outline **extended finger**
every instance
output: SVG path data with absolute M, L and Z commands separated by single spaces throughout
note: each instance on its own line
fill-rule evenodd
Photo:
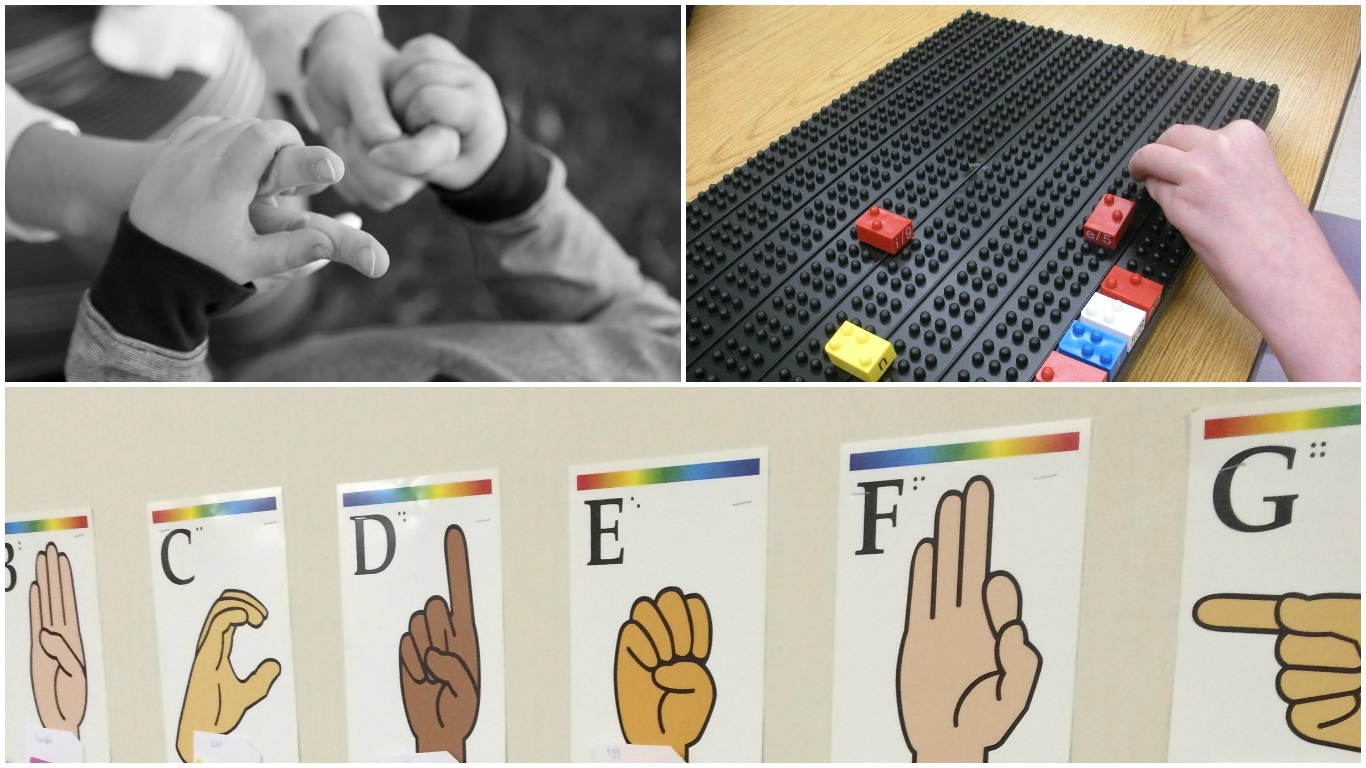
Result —
M 451 525 L 446 529 L 445 540 L 445 557 L 448 593 L 450 597 L 450 620 L 457 637 L 474 636 L 475 624 L 468 545 L 463 529 L 458 525 Z
M 1201 627 L 1216 631 L 1276 634 L 1282 630 L 1276 619 L 1276 607 L 1279 597 L 1271 595 L 1227 594 L 1213 594 L 1200 599 L 1193 608 L 1194 621 Z
M 962 536 L 961 590 L 960 605 L 965 599 L 980 595 L 986 581 L 990 558 L 993 505 L 993 489 L 988 479 L 980 475 L 971 479 L 965 489 Z
M 1360 595 L 1346 594 L 1329 594 L 1306 597 L 1302 595 L 1290 594 L 1283 597 L 1277 605 L 1276 618 L 1283 628 L 1298 634 L 1319 634 L 1332 635 L 1354 643 L 1359 642 L 1361 631 Z
M 948 491 L 941 498 L 936 511 L 935 586 L 936 617 L 944 610 L 961 605 L 962 592 L 960 551 L 963 513 L 963 497 L 960 491 Z
M 268 167 L 257 189 L 257 196 L 278 194 L 291 195 L 309 195 L 317 193 L 343 178 L 345 166 L 341 158 L 325 146 L 288 146 L 279 150 Z
M 934 618 L 933 570 L 934 566 L 935 549 L 933 539 L 923 539 L 917 546 L 913 554 L 910 572 L 910 581 L 908 589 L 908 603 L 907 618 L 908 624 Z
M 78 659 L 83 663 L 84 655 L 79 625 L 73 575 L 69 558 L 65 553 L 59 553 L 58 558 L 59 581 L 61 586 L 63 621 L 66 631 L 62 636 L 71 638 L 69 642 Z
M 675 656 L 671 638 L 663 618 L 654 604 L 650 599 L 641 596 L 633 605 L 631 616 L 632 620 L 639 624 L 650 638 L 659 656 L 660 662 L 667 663 Z
M 1153 143 L 1139 148 L 1131 158 L 1128 165 L 1130 176 L 1136 181 L 1143 181 L 1152 177 L 1169 182 L 1179 184 L 1182 180 L 1189 165 L 1187 153 L 1165 144 Z
M 62 636 L 49 630 L 43 629 L 40 638 L 42 650 L 50 657 L 56 660 L 61 669 L 69 675 L 74 676 L 84 669 L 83 664 L 74 651 Z
M 708 605 L 700 595 L 690 594 L 684 599 L 689 613 L 692 636 L 692 654 L 694 658 L 705 660 L 709 655 L 712 636 L 712 624 Z
M 1021 610 L 1021 595 L 1018 583 L 1011 574 L 1004 572 L 996 572 L 990 577 L 984 588 L 988 619 L 995 633 L 1000 634 L 1006 626 L 1020 618 Z
M 1279 637 L 1276 647 L 1277 660 L 1284 666 L 1292 667 L 1346 671 L 1360 671 L 1360 655 L 1356 645 L 1338 638 L 1329 636 L 1310 636 L 1289 634 Z
M 274 659 L 265 659 L 256 668 L 246 679 L 241 681 L 240 690 L 243 701 L 242 711 L 246 710 L 266 697 L 269 691 L 281 673 L 281 667 L 278 661 Z
M 405 632 L 400 641 L 400 665 L 403 671 L 408 677 L 417 682 L 423 682 L 426 678 L 426 672 L 422 664 L 421 658 L 411 634 Z
M 1282 699 L 1288 703 L 1322 698 L 1351 693 L 1360 689 L 1360 673 L 1295 669 L 1282 669 L 1277 675 L 1277 689 Z
M 432 596 L 428 601 L 425 607 L 426 622 L 432 647 L 444 652 L 451 651 L 451 642 L 455 633 L 451 625 L 451 612 L 444 598 L 440 596 Z
M 39 589 L 39 600 L 42 621 L 41 625 L 45 627 L 55 626 L 52 598 L 53 592 L 53 581 L 55 577 L 51 572 L 53 569 L 49 567 L 49 560 L 46 547 L 36 555 L 35 564 L 35 579 Z
M 40 636 L 43 627 L 40 588 L 36 580 L 30 584 L 29 595 L 29 611 L 31 642 L 31 647 L 41 649 Z
M 248 209 L 251 225 L 261 235 L 256 240 L 258 259 L 282 272 L 300 267 L 320 259 L 342 263 L 369 277 L 379 277 L 386 273 L 391 262 L 388 252 L 371 234 L 347 226 L 325 215 L 254 203 Z M 293 235 L 289 238 L 274 240 L 283 234 Z
M 454 128 L 433 124 L 425 127 L 412 138 L 407 137 L 375 147 L 369 154 L 369 159 L 376 164 L 407 176 L 424 177 L 453 162 L 458 158 L 461 144 L 460 136 Z
M 1165 130 L 1157 139 L 1157 143 L 1169 146 L 1187 152 L 1193 149 L 1209 134 L 1214 132 L 1198 125 L 1176 124 Z
M 619 633 L 618 643 L 619 655 L 624 654 L 631 658 L 640 666 L 645 669 L 652 669 L 659 664 L 658 654 L 653 643 L 645 631 L 638 623 L 628 620 L 622 627 Z
M 659 593 L 656 599 L 656 606 L 665 623 L 676 656 L 688 656 L 692 649 L 692 635 L 691 622 L 683 595 L 676 587 L 669 587 Z
M 1359 694 L 1349 695 L 1295 704 L 1290 707 L 1287 716 L 1290 726 L 1298 733 L 1312 741 L 1359 750 L 1360 742 L 1359 716 L 1360 698 Z

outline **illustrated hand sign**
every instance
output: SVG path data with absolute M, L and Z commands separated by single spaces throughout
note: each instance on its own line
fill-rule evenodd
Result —
M 465 763 L 465 744 L 476 722 L 479 704 L 480 671 L 478 643 L 473 610 L 467 543 L 461 527 L 453 525 L 446 529 L 445 554 L 450 603 L 440 596 L 431 596 L 423 609 L 412 614 L 408 630 L 400 640 L 400 680 L 406 716 L 416 740 L 416 752 L 423 753 L 444 751 Z
M 617 643 L 615 667 L 615 688 L 618 716 L 624 737 L 629 744 L 670 746 L 686 761 L 689 748 L 699 741 L 714 708 L 715 683 L 706 665 L 711 645 L 711 620 L 706 602 L 696 593 L 685 596 L 677 587 L 667 587 L 654 598 L 640 597 L 633 605 L 631 617 L 621 628 Z
M 70 562 L 66 554 L 59 552 L 52 542 L 36 555 L 35 581 L 30 585 L 29 598 L 31 642 L 31 679 L 36 707 L 42 728 L 66 730 L 79 737 L 79 729 L 84 717 L 87 701 L 87 683 L 84 652 L 80 631 Z
M 1038 678 L 1042 657 L 1030 642 L 1021 617 L 1021 598 L 1018 584 L 1008 572 L 989 572 L 994 491 L 988 479 L 972 477 L 963 492 L 949 491 L 941 497 L 936 514 L 934 538 L 920 541 L 912 558 L 906 621 L 897 669 L 897 699 L 905 741 L 919 762 L 985 762 L 987 752 L 1003 744 L 1029 706 Z
M 1215 594 L 1201 599 L 1193 608 L 1194 620 L 1202 627 L 1213 631 L 1278 635 L 1275 652 L 1281 668 L 1276 681 L 1278 694 L 1288 704 L 1286 719 L 1291 730 L 1302 739 L 1317 744 L 1360 752 L 1361 657 L 1360 652 L 1361 620 L 1359 594 L 1325 594 L 1308 597 L 1298 594 L 1272 595 Z
M 268 615 L 265 606 L 248 592 L 228 589 L 214 602 L 207 615 L 199 637 L 182 708 L 176 742 L 177 752 L 183 762 L 194 762 L 194 732 L 199 731 L 221 734 L 230 733 L 238 726 L 247 710 L 265 698 L 281 671 L 280 663 L 274 658 L 264 659 L 246 679 L 238 679 L 230 659 L 235 632 L 239 626 L 261 627 Z

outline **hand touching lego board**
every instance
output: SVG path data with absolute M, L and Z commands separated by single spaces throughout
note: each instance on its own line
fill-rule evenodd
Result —
M 51 754 L 29 754 L 26 745 L 29 729 L 47 729 L 38 739 L 55 737 L 68 744 L 71 740 L 51 732 L 60 730 L 79 740 L 79 752 L 86 762 L 110 761 L 103 656 L 91 512 L 87 509 L 10 517 L 5 522 L 6 573 L 6 762 L 29 762 L 31 757 L 51 761 Z
M 1360 403 L 1320 398 L 1258 407 L 1212 408 L 1192 415 L 1189 489 L 1169 754 L 1172 761 L 1358 761 L 1360 748 L 1360 596 L 1361 590 Z
M 463 762 L 503 762 L 505 754 L 501 530 L 497 471 L 338 485 L 339 536 L 349 755 L 353 762 L 383 762 L 440 752 Z
M 577 467 L 570 470 L 570 625 L 571 755 L 577 761 L 609 759 L 609 750 L 624 745 L 654 745 L 687 761 L 759 761 L 762 757 L 767 501 L 767 450 L 752 450 Z
M 298 761 L 296 707 L 282 497 L 278 488 L 148 504 L 149 536 L 167 761 L 195 762 L 195 731 L 224 735 L 220 742 L 243 742 L 269 762 Z
M 1089 452 L 1089 420 L 1065 422 L 844 445 L 841 456 L 831 759 L 835 761 L 1065 761 L 1069 758 Z

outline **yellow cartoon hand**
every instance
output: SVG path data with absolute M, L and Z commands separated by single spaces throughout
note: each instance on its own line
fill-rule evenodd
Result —
M 177 733 L 177 751 L 183 762 L 194 762 L 194 731 L 226 734 L 235 729 L 248 709 L 265 698 L 281 671 L 280 663 L 273 658 L 262 661 L 246 679 L 239 681 L 232 667 L 230 656 L 236 628 L 244 624 L 259 628 L 268 616 L 265 606 L 248 592 L 226 589 L 210 608 L 200 634 L 187 686 Z
M 619 720 L 625 740 L 631 744 L 660 745 L 672 747 L 684 760 L 688 760 L 688 750 L 700 740 L 716 702 L 714 681 L 706 666 L 711 646 L 711 622 L 706 602 L 697 594 L 684 595 L 678 588 L 670 587 L 661 591 L 653 601 L 647 597 L 638 598 L 633 607 L 631 618 L 621 627 L 616 648 L 615 688 Z
M 937 510 L 935 538 L 921 541 L 913 554 L 906 619 L 897 673 L 897 700 L 905 741 L 918 762 L 982 762 L 988 751 L 1001 745 L 1027 710 L 1038 679 L 1042 656 L 1029 641 L 1021 616 L 1021 596 L 1015 579 L 1006 572 L 988 573 L 994 492 L 987 478 L 974 477 L 963 492 L 951 491 L 942 496 Z
M 1198 625 L 1213 631 L 1278 635 L 1275 651 L 1281 670 L 1276 678 L 1278 693 L 1287 704 L 1287 722 L 1292 731 L 1307 742 L 1359 752 L 1361 741 L 1360 718 L 1361 672 L 1360 639 L 1361 632 L 1360 595 L 1326 594 L 1307 597 L 1298 594 L 1262 595 L 1216 594 L 1201 599 L 1194 607 L 1194 618 Z
M 78 737 L 87 704 L 87 677 L 70 561 L 52 542 L 35 557 L 35 581 L 30 585 L 29 596 L 31 642 L 30 650 L 31 674 L 35 704 L 43 728 L 67 730 Z

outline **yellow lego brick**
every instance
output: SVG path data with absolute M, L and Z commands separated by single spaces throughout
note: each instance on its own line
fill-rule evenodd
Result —
M 889 367 L 896 354 L 891 343 L 863 329 L 846 320 L 824 347 L 831 361 L 841 369 L 865 381 L 872 382 L 879 380 Z

